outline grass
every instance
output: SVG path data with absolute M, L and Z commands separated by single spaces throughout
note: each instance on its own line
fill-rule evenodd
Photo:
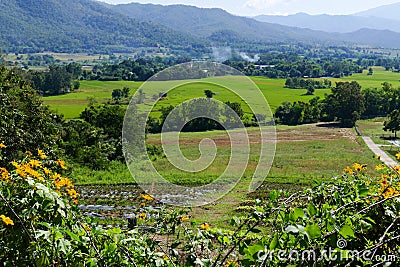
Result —
M 125 87 L 131 88 L 131 95 L 143 84 L 142 82 L 120 81 L 106 82 L 108 81 L 81 81 L 81 85 L 79 90 L 69 94 L 44 98 L 44 102 L 53 109 L 63 114 L 68 119 L 78 118 L 80 114 L 92 99 L 100 103 L 105 103 L 111 99 L 111 94 L 112 90 Z M 161 107 L 171 105 L 175 106 L 194 97 L 204 97 L 204 90 L 209 89 L 217 93 L 215 99 L 223 101 L 240 102 L 243 107 L 245 112 L 251 112 L 244 102 L 236 95 L 223 87 L 212 84 L 219 78 L 210 78 L 177 87 L 169 92 L 167 100 L 159 101 L 153 112 L 153 116 L 160 116 L 159 111 Z M 251 79 L 259 88 L 267 100 L 273 112 L 283 101 L 307 101 L 316 96 L 323 98 L 325 94 L 330 92 L 330 89 L 317 89 L 314 96 L 306 96 L 306 89 L 290 89 L 284 87 L 285 79 L 272 79 L 261 77 L 251 77 Z M 329 79 L 334 83 L 340 81 L 356 81 L 361 84 L 362 88 L 376 87 L 380 89 L 382 82 L 389 82 L 395 87 L 400 87 L 400 74 L 384 70 L 382 67 L 374 67 L 374 74 L 369 76 L 365 70 L 362 74 L 354 74 L 351 76 L 338 79 L 333 78 Z M 249 84 L 244 84 L 240 94 L 250 99 L 256 96 L 256 92 L 249 89 Z M 145 105 L 152 105 L 154 102 L 152 92 L 145 91 L 147 100 Z M 241 86 L 234 77 L 230 77 L 230 81 L 225 81 L 225 84 L 233 86 Z M 160 88 L 165 87 L 166 83 L 154 83 L 154 88 Z M 239 83 L 244 81 L 242 79 Z
M 389 71 L 385 71 L 385 67 L 373 67 L 373 75 L 367 75 L 368 70 L 364 70 L 362 74 L 354 74 L 351 76 L 345 77 L 338 79 L 329 79 L 333 82 L 344 81 L 357 81 L 361 85 L 363 89 L 370 88 L 382 88 L 381 84 L 384 82 L 387 82 L 391 84 L 396 88 L 400 87 L 400 73 L 397 73 Z
M 111 94 L 114 89 L 126 87 L 130 88 L 132 96 L 143 83 L 142 82 L 120 81 L 106 82 L 108 81 L 81 81 L 80 89 L 74 92 L 64 95 L 45 97 L 43 101 L 53 109 L 64 115 L 66 119 L 71 119 L 78 118 L 80 114 L 92 99 L 100 103 L 105 103 L 111 100 Z M 220 86 L 214 84 L 218 79 L 209 78 L 178 87 L 168 92 L 168 98 L 158 102 L 153 111 L 154 116 L 160 116 L 159 108 L 171 105 L 175 106 L 187 100 L 197 97 L 204 97 L 204 90 L 209 89 L 218 94 L 213 98 L 222 101 L 240 102 L 245 112 L 249 113 L 250 109 L 246 105 L 245 101 L 230 91 Z M 325 93 L 329 93 L 330 90 L 326 89 L 316 90 L 315 96 L 311 96 L 305 95 L 306 89 L 292 89 L 284 88 L 285 79 L 271 79 L 259 77 L 251 77 L 252 81 L 257 85 L 267 100 L 273 112 L 283 101 L 307 101 L 316 96 L 323 97 Z M 253 102 L 258 100 L 258 96 L 256 92 L 249 89 L 248 83 L 245 83 L 240 93 L 248 101 Z M 146 96 L 146 105 L 152 105 L 154 102 L 152 93 L 145 90 Z M 232 81 L 224 82 L 224 84 L 241 87 L 233 77 L 231 77 Z M 165 82 L 153 84 L 156 89 L 165 87 Z
M 260 143 L 252 142 L 250 161 L 242 180 L 229 194 L 215 203 L 194 209 L 193 214 L 199 222 L 209 221 L 216 227 L 225 227 L 231 216 L 242 214 L 236 209 L 242 204 L 249 203 L 255 198 L 264 198 L 271 189 L 284 189 L 290 191 L 295 191 L 309 185 L 315 180 L 330 180 L 333 176 L 341 175 L 343 168 L 356 162 L 368 165 L 368 172 L 373 173 L 375 165 L 380 163 L 365 145 L 361 139 L 357 138 L 353 130 L 333 127 L 318 127 L 314 125 L 305 125 L 301 126 L 277 126 L 277 133 L 278 140 L 274 162 L 269 174 L 264 183 L 256 192 L 248 194 L 248 186 L 258 161 L 257 153 L 260 148 Z M 183 185 L 196 186 L 208 183 L 220 175 L 224 170 L 230 154 L 229 142 L 223 141 L 228 137 L 224 131 L 213 131 L 198 133 L 181 133 L 180 137 L 182 153 L 189 158 L 194 159 L 199 156 L 198 143 L 205 138 L 212 138 L 216 140 L 217 146 L 217 157 L 209 168 L 199 173 L 193 174 L 184 172 L 176 169 L 166 159 L 160 158 L 154 162 L 154 166 L 171 182 Z M 45 98 L 45 102 L 55 109 L 64 114 L 67 119 L 77 118 L 91 98 L 103 104 L 110 100 L 112 90 L 117 88 L 130 87 L 132 95 L 143 83 L 122 81 L 118 82 L 82 81 L 78 92 L 65 95 Z M 240 101 L 239 97 L 221 86 L 209 84 L 213 79 L 208 79 L 177 87 L 168 93 L 167 100 L 162 100 L 155 106 L 153 113 L 156 117 L 161 106 L 176 105 L 185 100 L 195 97 L 204 97 L 204 90 L 209 89 L 218 93 L 214 98 L 223 101 Z M 109 170 L 101 171 L 93 171 L 84 167 L 76 167 L 71 174 L 76 183 L 82 185 L 108 185 L 113 188 L 115 185 L 134 182 L 125 164 L 117 162 L 112 162 Z M 292 89 L 284 88 L 285 79 L 271 79 L 260 77 L 251 77 L 252 81 L 256 83 L 268 101 L 273 112 L 283 101 L 307 101 L 314 96 L 305 96 L 306 89 Z M 395 87 L 400 86 L 400 73 L 386 72 L 379 68 L 374 68 L 374 75 L 358 74 L 340 79 L 332 79 L 332 81 L 348 81 L 357 80 L 364 88 L 371 87 L 380 87 L 382 82 L 386 81 L 392 83 Z M 359 130 L 364 134 L 373 136 L 383 134 L 382 128 L 383 119 L 358 121 Z M 149 135 L 148 142 L 156 145 L 160 144 L 160 135 Z M 148 92 L 146 96 L 145 107 L 153 104 L 152 93 Z M 243 88 L 243 92 L 249 99 L 257 95 L 247 88 Z M 319 90 L 314 93 L 322 97 L 331 90 Z M 256 130 L 249 129 L 251 138 L 256 141 Z M 243 105 L 244 111 L 249 112 L 248 106 Z M 236 82 L 233 78 L 232 83 Z

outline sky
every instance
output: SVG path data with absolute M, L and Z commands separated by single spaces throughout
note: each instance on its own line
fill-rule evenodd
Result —
M 122 4 L 134 2 L 141 3 L 147 3 L 167 5 L 176 4 L 180 4 L 191 5 L 201 7 L 214 8 L 221 8 L 235 15 L 248 16 L 254 16 L 263 14 L 274 15 L 287 15 L 302 12 L 314 15 L 317 14 L 330 14 L 334 15 L 341 14 L 351 14 L 380 6 L 399 2 L 399 0 L 314 0 L 99 0 L 112 4 Z

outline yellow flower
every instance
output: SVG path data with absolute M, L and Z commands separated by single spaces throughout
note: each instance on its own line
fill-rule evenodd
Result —
M 65 161 L 61 160 L 57 160 L 56 162 L 62 169 L 66 170 L 67 168 L 65 165 Z
M 55 173 L 50 177 L 55 180 L 57 179 L 60 179 L 61 177 L 61 175 L 57 173 Z
M 42 176 L 41 178 L 41 174 L 35 170 L 29 168 L 29 169 L 26 170 L 26 173 L 30 175 L 39 180 L 43 181 L 44 179 Z
M 350 167 L 346 167 L 344 170 L 344 172 L 349 173 L 347 174 L 353 175 L 354 173 L 354 172 Z
M 28 151 L 27 151 L 24 153 L 28 156 L 32 156 L 32 152 Z
M 399 159 L 400 161 L 400 152 L 396 154 L 397 159 Z
M 46 159 L 47 157 L 43 151 L 39 149 L 37 149 L 38 155 L 41 159 Z
M 10 177 L 10 175 L 8 171 L 6 171 L 8 170 L 4 168 L 0 168 L 0 176 L 2 181 L 8 181 Z
M 26 178 L 27 174 L 24 170 L 20 169 L 17 169 L 16 171 L 19 176 L 23 178 Z
M 375 169 L 376 170 L 378 171 L 386 168 L 386 165 L 382 164 L 380 164 L 376 166 Z
M 91 227 L 89 227 L 86 223 L 82 223 L 83 228 L 88 231 L 91 231 L 92 230 Z
M 360 172 L 365 169 L 366 169 L 366 165 L 362 165 L 358 163 L 354 163 L 353 166 L 354 170 L 358 172 Z
M 181 216 L 176 219 L 181 222 L 188 220 L 189 220 L 189 217 L 185 215 Z
M 4 143 L 0 143 L 0 149 L 6 148 L 7 147 Z
M 376 160 L 377 159 L 381 159 L 381 156 L 379 155 L 375 155 Z
M 204 223 L 200 225 L 200 227 L 202 230 L 206 230 L 210 229 L 210 225 L 208 223 Z
M 155 200 L 154 199 L 153 197 L 147 194 L 142 194 L 141 197 L 146 200 L 151 201 Z
M 146 213 L 142 212 L 138 217 L 142 219 L 144 219 L 146 217 Z
M 71 197 L 76 198 L 77 198 L 79 194 L 77 193 L 75 189 L 67 189 L 67 192 Z
M 59 189 L 64 186 L 68 188 L 72 188 L 74 187 L 71 181 L 66 177 L 67 178 L 62 178 L 62 177 L 58 175 L 58 177 L 54 179 L 54 183 L 57 189 Z
M 13 161 L 12 164 L 16 169 L 19 169 L 21 166 L 15 161 Z
M 396 172 L 400 174 L 400 166 L 396 166 L 392 168 L 396 171 Z
M 45 175 L 49 176 L 50 172 L 51 172 L 48 168 L 44 167 L 43 170 L 43 171 L 45 174 Z
M 36 160 L 30 160 L 28 164 L 31 165 L 29 166 L 33 168 L 37 167 L 40 167 L 41 163 L 40 161 Z
M 8 217 L 7 217 L 4 215 L 0 215 L 0 217 L 5 224 L 8 225 L 14 225 L 14 224 L 13 220 Z

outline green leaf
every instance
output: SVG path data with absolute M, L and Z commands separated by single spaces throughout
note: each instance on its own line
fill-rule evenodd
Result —
M 345 225 L 340 229 L 339 233 L 342 237 L 346 238 L 346 239 L 350 237 L 355 238 L 354 232 L 351 227 L 352 226 L 350 226 L 346 224 L 347 225 Z
M 79 241 L 80 238 L 78 238 L 80 237 L 68 229 L 65 229 L 65 232 L 69 235 L 71 239 L 75 241 Z
M 264 245 L 260 242 L 252 246 L 250 246 L 246 249 L 249 255 L 250 254 L 253 258 L 254 256 L 254 255 L 261 251 L 264 251 L 265 249 Z
M 358 193 L 359 195 L 359 197 L 365 197 L 369 195 L 370 191 L 368 188 L 361 188 Z
M 43 253 L 41 257 L 38 260 L 37 258 L 36 265 L 38 267 L 50 266 L 50 262 L 49 259 L 46 254 Z
M 223 237 L 223 242 L 226 244 L 230 244 L 230 239 L 226 236 Z
M 276 248 L 278 244 L 278 235 L 276 232 L 269 246 L 269 249 L 272 250 Z
M 279 196 L 279 194 L 276 190 L 272 190 L 270 193 L 270 200 L 272 201 L 276 200 Z
M 293 212 L 293 218 L 295 222 L 298 218 L 303 218 L 305 214 L 304 210 L 296 207 Z
M 320 237 L 321 237 L 321 233 L 320 228 L 318 225 L 319 224 L 311 224 L 313 225 L 309 225 L 306 227 L 306 231 L 311 239 L 316 239 Z
M 123 231 L 119 228 L 114 228 L 107 230 L 107 234 L 111 235 L 115 234 L 119 234 Z
M 307 211 L 310 216 L 311 217 L 317 214 L 317 210 L 313 204 L 314 203 L 309 203 L 307 209 Z

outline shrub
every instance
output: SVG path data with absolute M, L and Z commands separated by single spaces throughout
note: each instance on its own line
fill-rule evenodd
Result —
M 376 179 L 364 175 L 365 165 L 357 164 L 346 168 L 344 175 L 329 182 L 320 183 L 307 190 L 290 195 L 279 191 L 271 191 L 267 201 L 256 200 L 253 206 L 248 206 L 249 215 L 231 219 L 232 230 L 218 229 L 206 222 L 199 224 L 189 216 L 187 210 L 145 208 L 154 198 L 149 195 L 142 195 L 142 201 L 137 211 L 137 219 L 142 226 L 129 230 L 117 228 L 106 229 L 82 217 L 76 206 L 78 195 L 71 181 L 67 178 L 65 161 L 48 158 L 40 149 L 32 153 L 28 153 L 23 160 L 13 162 L 10 168 L 0 167 L 0 220 L 0 263 L 4 266 L 202 266 L 346 266 L 363 266 L 390 261 L 399 263 L 400 215 L 400 187 L 399 178 L 400 166 L 391 170 L 382 165 L 375 167 L 382 175 Z M 0 155 L 7 145 L 0 143 Z

